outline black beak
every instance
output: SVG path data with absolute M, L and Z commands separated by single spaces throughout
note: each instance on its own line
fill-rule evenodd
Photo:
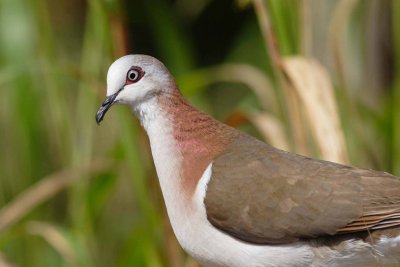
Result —
M 96 121 L 99 125 L 108 110 L 114 103 L 114 101 L 117 96 L 121 90 L 119 90 L 114 94 L 106 97 L 106 98 L 99 109 L 98 110 L 96 114 Z

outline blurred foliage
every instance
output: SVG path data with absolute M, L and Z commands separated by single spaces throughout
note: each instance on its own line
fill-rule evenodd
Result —
M 400 1 L 314 0 L 148 0 L 144 1 L 104 0 L 70 0 L 66 1 L 34 0 L 0 0 L 0 148 L 0 266 L 198 266 L 179 249 L 168 222 L 145 134 L 126 107 L 114 107 L 100 128 L 95 124 L 94 115 L 105 94 L 105 77 L 108 66 L 115 58 L 128 53 L 142 53 L 156 56 L 167 65 L 176 78 L 182 91 L 194 105 L 212 114 L 217 118 L 280 147 L 304 154 L 326 158 L 338 149 L 338 161 L 348 161 L 357 166 L 385 170 L 400 175 Z M 320 141 L 325 132 L 328 141 Z

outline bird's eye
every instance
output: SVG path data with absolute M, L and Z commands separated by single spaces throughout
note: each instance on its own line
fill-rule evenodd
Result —
M 131 84 L 136 82 L 140 80 L 144 74 L 144 72 L 138 67 L 132 67 L 127 73 L 126 80 L 126 84 Z
M 130 70 L 128 73 L 127 78 L 131 81 L 135 81 L 139 76 L 139 75 L 138 71 L 134 70 Z

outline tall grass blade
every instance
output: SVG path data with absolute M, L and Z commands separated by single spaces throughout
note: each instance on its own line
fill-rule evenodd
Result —
M 342 131 L 338 113 L 336 101 L 331 81 L 328 73 L 321 65 L 314 60 L 301 57 L 286 57 L 283 62 L 283 68 L 285 72 L 292 89 L 298 97 L 298 99 L 311 127 L 311 132 L 315 139 L 320 152 L 323 159 L 343 163 L 347 163 L 348 159 L 344 136 Z
M 44 222 L 31 221 L 26 224 L 27 231 L 31 234 L 40 236 L 50 244 L 61 256 L 64 260 L 67 265 L 71 267 L 79 266 L 77 256 L 75 252 L 73 247 L 68 240 L 61 231 L 52 225 Z

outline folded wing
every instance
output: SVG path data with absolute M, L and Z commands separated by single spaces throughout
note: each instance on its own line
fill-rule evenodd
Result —
M 316 160 L 279 150 L 245 135 L 244 137 L 233 143 L 213 161 L 212 176 L 207 188 L 205 203 L 208 220 L 216 227 L 243 241 L 264 244 L 281 244 L 295 241 L 300 239 L 386 228 L 400 225 L 400 179 L 387 173 L 370 170 L 359 169 L 324 161 Z

